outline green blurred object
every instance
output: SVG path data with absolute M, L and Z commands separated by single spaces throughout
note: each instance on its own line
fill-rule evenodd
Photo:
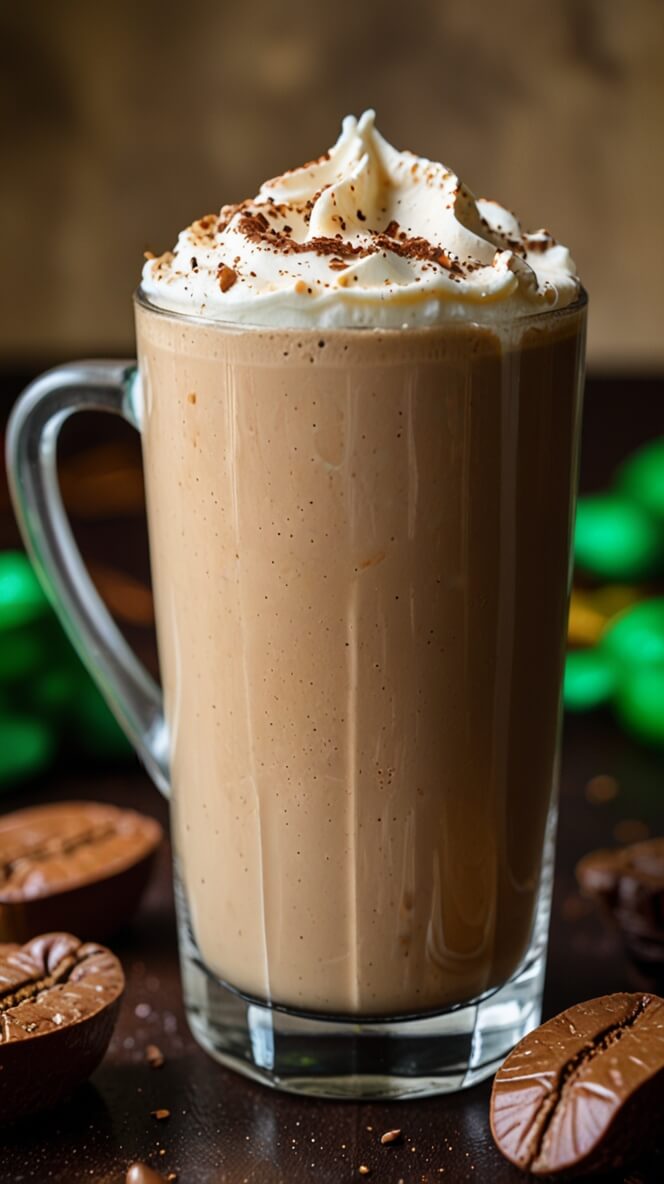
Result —
M 564 677 L 563 694 L 565 708 L 571 711 L 583 711 L 598 707 L 610 699 L 616 686 L 616 678 L 614 666 L 609 655 L 605 654 L 597 647 L 571 651 L 567 654 Z
M 12 688 L 12 694 L 18 692 L 22 697 L 24 691 L 30 688 L 39 672 L 72 660 L 73 651 L 59 623 L 49 608 L 46 615 L 38 617 L 31 622 L 0 632 L 0 684 L 15 684 Z
M 664 436 L 652 441 L 628 458 L 618 471 L 616 485 L 623 493 L 640 506 L 664 522 Z
M 12 632 L 2 633 L 0 643 L 0 683 L 9 683 L 32 678 L 39 666 L 48 660 L 48 655 L 39 632 L 33 628 L 23 628 Z
M 89 685 L 83 686 L 83 674 L 78 672 L 72 655 L 69 665 L 55 665 L 38 673 L 31 683 L 27 693 L 27 699 L 30 707 L 38 713 L 59 718 L 67 715 L 71 712 L 73 703 L 80 694 L 89 689 Z
M 578 590 L 572 600 L 570 622 L 579 637 L 598 642 L 594 647 L 567 653 L 563 698 L 567 709 L 574 711 L 589 710 L 611 699 L 617 715 L 625 728 L 641 739 L 664 745 L 664 599 L 646 599 L 624 608 L 604 623 L 590 620 L 589 609 L 600 609 L 594 601 L 586 605 L 583 590 Z M 645 445 L 625 461 L 616 475 L 614 490 L 579 499 L 574 538 L 575 563 L 597 577 L 620 583 L 641 580 L 656 574 L 664 558 L 664 436 Z
M 36 774 L 45 768 L 53 758 L 56 746 L 56 737 L 52 728 L 41 719 L 25 716 L 1 715 L 0 720 L 0 785 L 14 782 Z
M 574 540 L 575 561 L 582 567 L 603 578 L 625 580 L 639 578 L 651 571 L 661 558 L 664 547 L 664 534 L 659 523 L 649 513 L 627 497 L 617 493 L 605 493 L 580 498 L 578 502 Z
M 0 632 L 5 632 L 33 621 L 51 611 L 46 597 L 27 557 L 24 553 L 16 551 L 0 552 Z
M 75 699 L 71 705 L 71 720 L 74 726 L 74 735 L 77 745 L 90 755 L 111 758 L 126 757 L 133 752 L 132 746 L 109 709 L 100 692 L 84 671 L 85 675 L 85 682 L 81 682 Z
M 621 665 L 643 667 L 664 664 L 664 598 L 645 600 L 621 613 L 606 629 L 601 640 L 601 648 Z M 664 700 L 661 711 L 664 715 Z
M 615 699 L 615 706 L 618 717 L 625 727 L 642 740 L 664 746 L 664 664 L 629 671 L 620 681 Z
M 0 552 L 0 785 L 8 785 L 39 772 L 54 758 L 60 746 L 84 752 L 100 759 L 126 759 L 132 748 L 67 638 L 41 587 L 26 555 L 21 552 Z

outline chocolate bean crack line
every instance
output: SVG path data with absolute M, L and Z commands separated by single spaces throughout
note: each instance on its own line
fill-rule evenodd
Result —
M 49 839 L 42 846 L 38 845 L 32 849 L 25 849 L 18 855 L 8 860 L 0 866 L 0 884 L 5 884 L 9 881 L 16 870 L 26 863 L 32 864 L 46 861 L 57 856 L 67 855 L 85 846 L 91 846 L 108 838 L 117 833 L 117 828 L 111 823 L 101 823 L 67 838 L 56 835 Z
M 531 1143 L 527 1160 L 524 1166 L 531 1170 L 537 1170 L 542 1167 L 541 1159 L 547 1135 L 555 1116 L 574 1082 L 588 1063 L 597 1056 L 605 1052 L 619 1041 L 627 1030 L 633 1027 L 642 1019 L 653 1000 L 651 996 L 645 995 L 638 1002 L 628 1017 L 608 1026 L 596 1035 L 591 1042 L 584 1047 L 562 1068 L 558 1081 L 535 1116 L 532 1124 L 524 1139 L 528 1139 Z M 525 1080 L 525 1078 L 513 1078 L 512 1080 Z
M 44 991 L 67 982 L 74 968 L 81 965 L 90 957 L 99 953 L 99 948 L 95 946 L 88 949 L 83 956 L 69 954 L 65 956 L 50 974 L 28 983 L 16 990 L 8 994 L 3 994 L 0 989 L 0 1017 L 5 1013 L 25 1003 L 33 1001 Z M 29 1027 L 21 1024 L 19 1020 L 14 1015 L 11 1019 L 26 1031 L 30 1031 Z

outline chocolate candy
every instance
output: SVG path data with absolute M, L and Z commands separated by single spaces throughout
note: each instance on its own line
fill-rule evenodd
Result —
M 664 1000 L 654 995 L 618 993 L 575 1005 L 526 1036 L 506 1059 L 495 1078 L 491 1098 L 491 1130 L 499 1150 L 516 1166 L 537 1176 L 560 1178 L 581 1176 L 622 1166 L 648 1143 L 661 1126 L 664 1097 Z
M 125 1184 L 164 1184 L 169 1179 L 153 1169 L 148 1165 L 142 1162 L 136 1162 L 130 1166 L 127 1172 Z M 173 1175 L 171 1178 L 176 1179 Z
M 124 987 L 124 976 L 119 961 L 108 949 L 93 943 L 83 944 L 69 933 L 50 933 L 33 939 L 23 946 L 11 945 L 0 946 L 0 1121 L 4 1123 L 56 1104 L 92 1073 L 104 1055 L 113 1031 Z
M 75 930 L 84 938 L 108 936 L 128 921 L 134 913 L 149 877 L 154 857 L 164 832 L 156 821 L 131 810 L 122 810 L 111 805 L 83 802 L 68 802 L 17 811 L 0 818 L 0 941 L 24 941 L 36 933 L 67 927 Z
M 584 857 L 577 866 L 576 873 L 578 882 L 584 894 L 596 900 L 619 929 L 629 953 L 639 962 L 651 965 L 664 965 L 664 836 L 636 843 L 614 850 L 599 850 Z

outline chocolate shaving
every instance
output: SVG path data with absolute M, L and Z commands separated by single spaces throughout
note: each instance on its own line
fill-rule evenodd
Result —
M 374 233 L 369 244 L 354 244 L 344 240 L 339 236 L 318 236 L 302 242 L 290 237 L 284 232 L 271 227 L 262 212 L 243 213 L 238 223 L 238 229 L 250 242 L 268 245 L 283 255 L 293 254 L 314 253 L 320 256 L 332 255 L 330 267 L 335 270 L 342 270 L 343 260 L 367 257 L 381 250 L 389 251 L 404 258 L 434 263 L 443 268 L 453 276 L 462 277 L 472 266 L 472 262 L 462 266 L 459 260 L 452 256 L 439 246 L 422 237 L 410 237 L 404 232 L 399 232 L 399 238 L 394 237 L 398 231 L 398 224 L 392 220 L 384 232 Z
M 255 214 L 243 214 L 238 223 L 238 229 L 250 242 L 263 243 L 275 247 L 280 253 L 287 254 L 315 253 L 321 255 L 331 255 L 349 257 L 360 257 L 375 253 L 375 247 L 355 245 L 335 236 L 318 236 L 303 242 L 292 239 L 285 234 L 271 227 L 263 215 Z
M 235 270 L 225 265 L 221 265 L 218 271 L 219 286 L 223 294 L 230 289 L 235 283 L 238 277 Z
M 390 237 L 386 232 L 375 235 L 373 241 L 379 248 L 391 251 L 401 257 L 417 260 L 434 262 L 456 275 L 463 275 L 464 271 L 459 261 L 446 253 L 443 248 L 431 243 L 426 239 L 421 237 L 409 237 L 401 232 L 398 239 Z

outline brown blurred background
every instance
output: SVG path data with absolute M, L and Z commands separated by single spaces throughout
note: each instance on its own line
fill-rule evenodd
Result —
M 219 3 L 117 0 L 108 6 L 81 0 L 37 1 L 2 7 L 0 35 L 2 106 L 5 116 L 0 210 L 4 234 L 0 360 L 11 366 L 83 353 L 132 352 L 131 296 L 146 247 L 164 250 L 193 218 L 254 192 L 262 179 L 322 152 L 336 137 L 341 116 L 375 105 L 381 130 L 396 144 L 445 161 L 480 195 L 493 196 L 519 213 L 526 228 L 548 227 L 572 250 L 592 299 L 590 358 L 594 369 L 661 370 L 664 360 L 660 277 L 664 260 L 664 158 L 661 151 L 664 108 L 664 11 L 661 0 L 513 0 L 461 3 L 444 0 L 362 0 Z

